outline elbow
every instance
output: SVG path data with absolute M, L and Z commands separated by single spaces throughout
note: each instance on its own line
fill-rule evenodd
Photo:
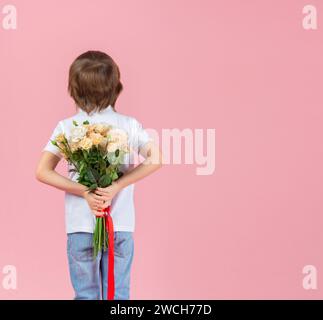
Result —
M 42 182 L 42 176 L 41 171 L 37 170 L 35 172 L 35 177 L 37 181 L 38 179 L 38 181 Z
M 42 168 L 37 168 L 35 172 L 35 176 L 36 180 L 41 181 L 39 182 L 44 182 L 44 175 L 43 170 L 40 169 Z

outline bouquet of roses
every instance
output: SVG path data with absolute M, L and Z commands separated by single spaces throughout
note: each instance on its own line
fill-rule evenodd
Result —
M 64 134 L 60 134 L 50 141 L 59 148 L 63 156 L 73 168 L 68 171 L 73 171 L 78 173 L 77 181 L 82 184 L 88 187 L 88 192 L 94 192 L 96 188 L 100 187 L 104 188 L 110 185 L 113 181 L 118 179 L 123 174 L 120 170 L 124 155 L 129 152 L 128 143 L 128 136 L 126 132 L 113 126 L 102 123 L 90 124 L 89 121 L 84 121 L 81 125 L 74 121 L 69 138 Z M 93 238 L 94 258 L 100 250 L 106 250 L 108 245 L 108 238 L 105 220 L 105 216 L 101 217 L 96 217 L 96 223 Z

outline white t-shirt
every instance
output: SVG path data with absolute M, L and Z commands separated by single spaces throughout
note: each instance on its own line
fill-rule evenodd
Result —
M 91 123 L 105 123 L 108 125 L 112 125 L 124 130 L 128 133 L 129 141 L 129 145 L 134 152 L 127 154 L 121 167 L 121 171 L 125 172 L 132 169 L 134 166 L 135 153 L 139 153 L 140 148 L 145 144 L 152 139 L 140 123 L 135 118 L 118 113 L 114 110 L 112 106 L 108 106 L 105 110 L 93 112 L 89 115 L 84 111 L 79 108 L 77 112 L 74 116 L 59 121 L 46 145 L 43 149 L 49 151 L 62 158 L 58 148 L 52 144 L 50 140 L 54 140 L 57 135 L 61 133 L 65 134 L 67 138 L 70 136 L 70 130 L 73 125 L 73 120 L 80 124 L 87 120 Z M 93 233 L 95 225 L 95 217 L 90 208 L 86 200 L 80 196 L 65 192 L 65 225 L 66 233 L 81 232 L 88 232 Z M 120 191 L 113 199 L 111 203 L 111 214 L 114 225 L 114 231 L 127 231 L 134 232 L 135 226 L 135 213 L 133 197 L 134 187 L 133 183 Z M 70 180 L 76 181 L 79 173 L 73 172 L 68 172 Z M 70 164 L 67 169 L 73 168 Z

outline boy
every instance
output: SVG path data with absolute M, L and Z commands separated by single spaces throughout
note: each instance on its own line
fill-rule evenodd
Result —
M 102 210 L 111 204 L 111 215 L 114 226 L 114 267 L 115 289 L 114 299 L 129 299 L 130 281 L 130 273 L 134 250 L 133 235 L 135 224 L 135 213 L 133 199 L 134 183 L 161 167 L 161 154 L 159 150 L 137 119 L 115 112 L 115 103 L 122 89 L 119 69 L 113 59 L 103 52 L 95 51 L 88 51 L 79 56 L 70 67 L 69 76 L 68 90 L 77 107 L 77 113 L 72 117 L 66 118 L 58 122 L 48 142 L 44 148 L 36 172 L 36 178 L 40 181 L 65 191 L 65 222 L 67 237 L 67 248 L 70 277 L 75 293 L 74 299 L 104 299 L 107 294 L 107 251 L 99 253 L 96 259 L 92 259 L 92 240 L 96 217 L 102 215 Z M 130 154 L 122 166 L 123 176 L 106 188 L 98 188 L 93 194 L 86 191 L 87 187 L 76 182 L 77 173 L 69 171 L 69 178 L 64 177 L 55 171 L 57 164 L 63 157 L 56 146 L 50 142 L 59 134 L 63 133 L 68 137 L 73 124 L 73 120 L 80 124 L 87 120 L 91 123 L 107 123 L 125 130 L 128 134 L 130 148 L 141 155 L 146 159 L 134 168 L 134 153 Z

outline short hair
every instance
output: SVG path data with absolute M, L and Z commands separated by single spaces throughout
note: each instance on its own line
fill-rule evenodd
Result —
M 118 66 L 110 56 L 103 52 L 97 51 L 87 51 L 76 58 L 70 67 L 69 72 L 68 91 L 78 107 L 88 113 L 105 109 L 110 105 L 115 109 L 115 104 L 118 97 L 123 88 L 123 86 L 120 80 L 120 72 Z

